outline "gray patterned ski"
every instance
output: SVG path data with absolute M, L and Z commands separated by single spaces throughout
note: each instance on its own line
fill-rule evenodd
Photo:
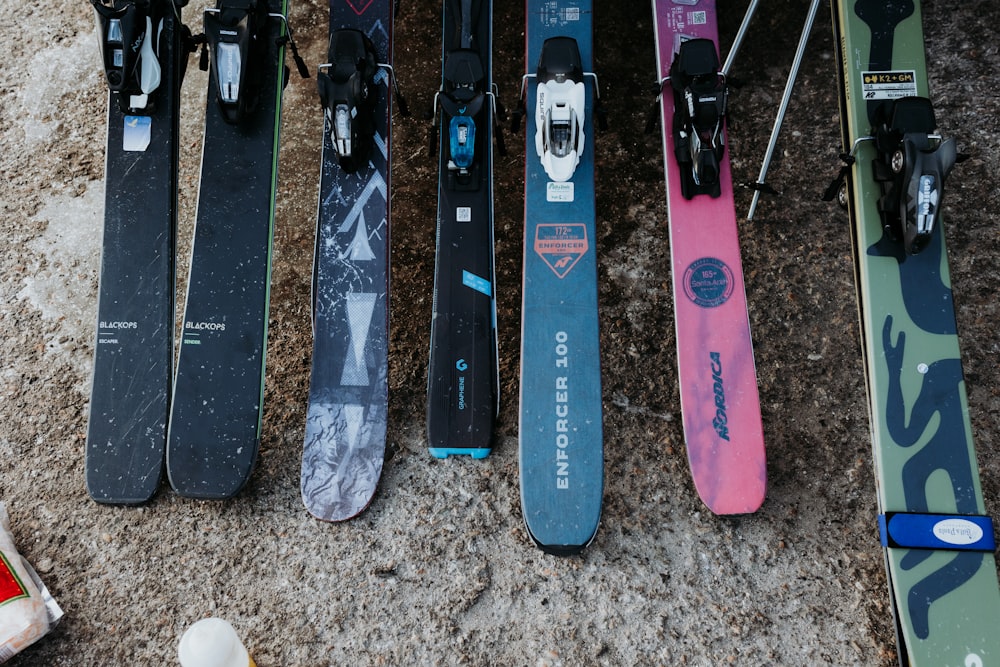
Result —
M 313 351 L 309 401 L 301 473 L 301 490 L 304 506 L 317 518 L 329 521 L 348 520 L 363 511 L 373 498 L 381 473 L 384 455 L 388 396 L 390 99 L 393 9 L 393 0 L 364 1 L 330 0 L 330 36 L 327 63 L 321 66 L 318 81 L 325 114 L 322 167 L 313 274 Z

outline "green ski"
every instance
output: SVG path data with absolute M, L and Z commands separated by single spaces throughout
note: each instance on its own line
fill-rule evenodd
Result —
M 939 213 L 946 178 L 956 159 L 955 142 L 939 136 L 928 92 L 920 4 L 911 0 L 833 0 L 833 22 L 839 53 L 841 116 L 847 188 L 840 191 L 849 206 L 869 403 L 881 529 L 901 665 L 974 666 L 1000 663 L 1000 602 L 992 521 L 985 516 L 961 362 L 944 234 Z M 831 199 L 838 189 L 836 181 L 827 195 Z

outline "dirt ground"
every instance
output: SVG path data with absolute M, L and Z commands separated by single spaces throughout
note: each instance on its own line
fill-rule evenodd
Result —
M 420 119 L 438 85 L 440 6 L 435 0 L 404 0 L 396 25 L 396 69 L 416 117 L 394 119 L 393 165 L 391 398 L 387 458 L 380 489 L 368 512 L 347 524 L 329 525 L 312 520 L 299 501 L 299 471 L 310 363 L 309 290 L 322 123 L 314 81 L 291 80 L 285 99 L 263 435 L 258 465 L 246 490 L 228 502 L 196 502 L 175 496 L 166 485 L 151 504 L 137 508 L 100 507 L 86 496 L 83 465 L 102 223 L 105 86 L 100 75 L 90 5 L 79 0 L 44 3 L 0 2 L 0 35 L 7 51 L 0 86 L 2 253 L 0 257 L 0 325 L 5 333 L 0 374 L 0 499 L 7 502 L 17 542 L 67 613 L 54 632 L 10 663 L 19 666 L 176 664 L 176 641 L 192 621 L 215 614 L 232 621 L 260 667 L 350 665 L 893 665 L 895 648 L 875 518 L 876 506 L 847 214 L 818 198 L 839 167 L 835 69 L 828 8 L 820 9 L 769 180 L 783 195 L 763 200 L 756 219 L 740 228 L 768 454 L 769 496 L 758 514 L 736 519 L 715 518 L 700 504 L 688 474 L 675 380 L 674 330 L 660 139 L 643 131 L 655 75 L 651 13 L 646 2 L 597 2 L 596 67 L 603 84 L 611 129 L 596 136 L 606 488 L 603 522 L 596 540 L 582 556 L 558 559 L 534 549 L 521 523 L 517 471 L 517 402 L 524 137 L 508 138 L 509 156 L 497 160 L 497 255 L 502 402 L 495 452 L 486 461 L 434 460 L 425 452 L 424 395 L 433 273 L 436 165 L 425 153 L 426 122 Z M 950 176 L 945 215 L 972 420 L 988 513 L 1000 516 L 1000 300 L 1000 243 L 993 213 L 1000 209 L 1000 99 L 995 94 L 1000 56 L 995 36 L 1000 4 L 984 0 L 955 3 L 924 2 L 932 90 L 941 128 L 972 156 Z M 732 95 L 730 147 L 736 181 L 755 181 L 807 4 L 765 2 L 732 73 L 745 84 Z M 196 197 L 206 79 L 193 65 L 184 89 L 178 294 L 181 298 Z M 523 65 L 523 5 L 503 2 L 495 15 L 495 77 L 506 105 L 513 105 Z M 291 17 L 303 55 L 312 67 L 325 58 L 326 5 L 320 0 L 291 0 Z M 723 2 L 723 44 L 729 44 L 748 2 Z M 197 32 L 204 0 L 194 0 L 185 15 Z M 740 190 L 736 209 L 746 212 L 751 193 Z

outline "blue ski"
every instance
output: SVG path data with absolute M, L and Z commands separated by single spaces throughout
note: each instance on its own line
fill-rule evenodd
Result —
M 603 487 L 603 445 L 596 258 L 593 119 L 599 93 L 592 67 L 593 12 L 591 0 L 528 0 L 526 15 L 526 58 L 529 71 L 522 86 L 522 112 L 526 119 L 525 216 L 520 391 L 519 457 L 523 517 L 530 536 L 546 552 L 563 555 L 579 552 L 595 538 L 601 514 Z

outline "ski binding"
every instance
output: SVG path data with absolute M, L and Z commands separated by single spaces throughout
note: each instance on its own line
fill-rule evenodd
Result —
M 448 54 L 445 65 L 444 76 L 446 87 L 435 95 L 435 112 L 439 100 L 442 110 L 450 117 L 449 128 L 450 159 L 448 169 L 464 175 L 468 174 L 475 160 L 475 138 L 476 128 L 474 116 L 480 112 L 486 99 L 486 94 L 478 90 L 485 75 L 478 55 L 473 49 L 456 49 Z
M 97 17 L 98 34 L 106 78 L 110 90 L 117 94 L 119 109 L 126 114 L 140 114 L 147 115 L 153 112 L 150 96 L 159 86 L 161 81 L 161 68 L 158 57 L 159 36 L 163 26 L 163 18 L 151 15 L 152 5 L 128 0 L 91 0 Z M 157 28 L 153 28 L 155 18 Z
M 916 255 L 926 248 L 931 240 L 941 207 L 944 183 L 955 164 L 961 160 L 954 140 L 935 133 L 936 125 L 935 115 L 930 100 L 922 97 L 902 97 L 876 107 L 874 135 L 856 138 L 849 153 L 840 154 L 844 165 L 823 196 L 826 201 L 838 200 L 841 206 L 847 206 L 846 175 L 855 161 L 858 150 L 862 144 L 875 142 L 876 155 L 873 165 L 873 175 L 881 189 L 878 207 L 885 237 L 901 245 L 906 255 Z
M 331 35 L 328 53 L 328 63 L 320 65 L 317 79 L 320 96 L 331 131 L 331 138 L 341 169 L 348 173 L 353 173 L 367 164 L 374 134 L 374 116 L 377 99 L 375 81 L 379 68 L 388 66 L 379 64 L 374 44 L 369 37 L 357 29 L 339 29 Z
M 675 156 L 682 171 L 682 195 L 689 200 L 698 194 L 709 194 L 712 198 L 720 196 L 720 164 L 725 148 L 724 121 L 727 107 L 728 91 L 725 74 L 721 71 L 715 43 L 708 39 L 691 39 L 682 43 L 670 69 L 669 81 L 674 92 L 675 110 L 673 125 Z
M 320 96 L 330 129 L 332 142 L 341 169 L 347 173 L 354 173 L 368 164 L 375 131 L 374 115 L 377 102 L 376 81 L 380 70 L 386 70 L 391 80 L 401 115 L 408 116 L 409 111 L 399 91 L 392 66 L 378 62 L 378 55 L 372 40 L 360 30 L 344 28 L 334 32 L 331 36 L 328 52 L 328 62 L 320 65 L 317 80 Z
M 579 48 L 575 39 L 567 37 L 553 37 L 544 42 L 537 70 L 537 91 L 535 148 L 547 175 L 555 182 L 564 182 L 570 180 L 579 162 L 585 140 L 584 125 L 585 90 L 583 80 L 584 76 Z
M 204 13 L 204 44 L 212 55 L 212 72 L 216 87 L 217 101 L 224 120 L 228 123 L 236 125 L 256 107 L 259 93 L 256 78 L 265 66 L 268 49 L 267 42 L 268 20 L 277 19 L 285 26 L 285 34 L 278 40 L 279 46 L 287 44 L 290 48 L 301 78 L 309 78 L 309 72 L 298 53 L 287 18 L 282 13 L 269 13 L 267 0 L 218 0 L 217 7 L 206 9 Z M 203 49 L 200 66 L 201 70 L 207 70 L 206 53 Z M 287 84 L 287 68 L 283 82 Z
M 930 100 L 923 97 L 904 97 L 878 107 L 874 140 L 877 152 L 874 168 L 875 179 L 881 184 L 882 194 L 878 203 L 885 233 L 895 241 L 901 242 L 907 254 L 914 255 L 925 249 L 930 242 L 940 209 L 944 183 L 958 158 L 955 140 L 935 135 L 936 123 L 934 111 Z
M 525 95 L 528 78 L 537 79 L 535 115 L 537 120 L 535 139 L 536 152 L 548 177 L 556 182 L 566 182 L 572 178 L 584 149 L 585 139 L 585 78 L 592 78 L 595 85 L 595 113 L 602 129 L 606 129 L 606 121 L 600 103 L 599 83 L 595 73 L 583 71 L 582 60 L 577 42 L 574 38 L 560 36 L 547 39 L 543 44 L 536 73 L 523 75 L 518 107 L 514 114 L 512 130 L 517 132 L 521 117 L 525 114 Z
M 483 92 L 481 88 L 485 74 L 478 54 L 474 49 L 460 48 L 448 53 L 443 71 L 444 85 L 435 95 L 433 106 L 431 134 L 429 145 L 431 156 L 435 153 L 437 141 L 437 113 L 439 108 L 448 116 L 449 148 L 450 153 L 447 165 L 450 173 L 460 176 L 463 182 L 473 170 L 476 162 L 475 147 L 476 128 L 475 117 L 489 99 L 495 118 L 500 116 L 495 90 Z M 505 154 L 502 136 L 499 132 L 499 126 L 494 127 L 498 153 Z

